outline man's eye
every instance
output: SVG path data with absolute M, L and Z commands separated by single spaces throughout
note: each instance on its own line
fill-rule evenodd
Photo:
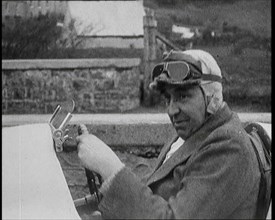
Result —
M 186 99 L 187 97 L 187 95 L 185 94 L 179 94 L 179 95 L 175 97 L 175 101 L 181 101 Z
M 164 94 L 164 99 L 166 104 L 168 105 L 170 103 L 171 97 L 169 94 Z
M 187 95 L 185 94 L 181 94 L 180 97 L 180 99 L 186 99 L 187 97 Z

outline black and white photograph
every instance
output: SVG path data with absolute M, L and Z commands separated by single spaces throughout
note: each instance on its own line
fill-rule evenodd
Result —
M 272 129 L 271 96 L 272 53 L 271 46 L 271 0 L 148 0 L 26 1 L 2 1 L 2 220 L 84 220 L 119 219 L 272 219 L 271 152 Z

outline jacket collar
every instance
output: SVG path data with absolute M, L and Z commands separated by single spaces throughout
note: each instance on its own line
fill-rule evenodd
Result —
M 187 139 L 185 141 L 181 147 L 163 164 L 162 164 L 167 152 L 169 151 L 171 145 L 178 137 L 177 135 L 173 137 L 169 143 L 165 145 L 159 156 L 157 161 L 156 166 L 153 172 L 149 177 L 147 181 L 147 186 L 154 182 L 164 177 L 176 166 L 181 163 L 185 161 L 195 152 L 200 148 L 203 142 L 212 131 L 223 124 L 231 118 L 233 114 L 225 102 L 225 105 L 214 114 L 209 117 L 205 122 L 200 129 L 199 129 L 191 136 Z

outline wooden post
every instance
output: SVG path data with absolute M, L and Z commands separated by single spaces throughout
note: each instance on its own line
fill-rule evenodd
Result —
M 144 98 L 144 104 L 147 106 L 152 105 L 153 99 L 152 94 L 149 89 L 149 84 L 151 81 L 151 72 L 156 62 L 156 56 L 157 50 L 156 52 L 157 47 L 156 42 L 156 32 L 157 22 L 154 17 L 154 11 L 150 9 L 146 8 L 145 10 L 146 14 L 143 18 L 144 32 L 144 82 L 143 86 Z

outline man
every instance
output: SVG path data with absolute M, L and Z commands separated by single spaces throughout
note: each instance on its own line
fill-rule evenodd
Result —
M 179 51 L 172 51 L 164 58 L 164 62 L 156 65 L 152 73 L 152 81 L 150 88 L 161 92 L 168 99 L 168 113 L 177 134 L 161 151 L 155 168 L 145 181 L 141 181 L 130 169 L 125 166 L 108 146 L 93 135 L 85 134 L 78 137 L 78 155 L 85 167 L 98 173 L 103 177 L 104 182 L 100 190 L 102 194 L 102 199 L 99 205 L 103 218 L 121 218 L 128 219 L 132 218 L 147 219 L 151 218 L 164 219 L 190 219 L 239 218 L 248 219 L 255 218 L 260 177 L 260 173 L 257 160 L 249 139 L 237 115 L 230 110 L 227 104 L 223 100 L 221 79 L 222 81 L 221 71 L 215 60 L 209 53 L 199 50 L 188 50 L 183 52 Z

